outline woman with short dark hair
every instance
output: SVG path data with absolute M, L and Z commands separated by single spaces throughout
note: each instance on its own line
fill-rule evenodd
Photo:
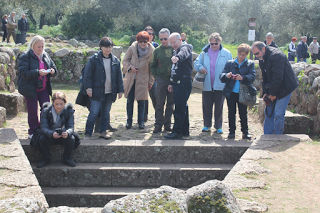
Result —
M 122 77 L 119 60 L 112 53 L 112 49 L 114 45 L 112 39 L 108 37 L 104 37 L 99 41 L 100 51 L 92 56 L 91 57 L 86 65 L 84 72 L 84 88 L 90 98 L 90 112 L 88 116 L 86 125 L 85 134 L 85 139 L 89 139 L 92 135 L 93 130 L 95 122 L 100 112 L 101 112 L 100 127 L 100 138 L 109 139 L 110 137 L 107 132 L 110 117 L 110 113 L 112 102 L 115 102 L 117 98 L 117 93 L 119 100 L 122 96 L 124 91 Z
M 3 38 L 2 42 L 5 42 L 5 40 L 7 37 L 7 15 L 5 15 L 7 14 L 3 15 L 2 20 L 2 24 Z
M 150 90 L 154 82 L 154 78 L 150 70 L 150 63 L 154 47 L 149 41 L 150 36 L 146 31 L 142 31 L 137 34 L 136 39 L 129 48 L 126 53 L 123 60 L 123 73 L 125 74 L 124 81 L 124 94 L 127 99 L 127 121 L 126 128 L 129 129 L 132 127 L 132 123 L 133 109 L 134 99 L 136 99 L 138 103 L 138 121 L 140 130 L 145 128 L 144 121 L 145 104 L 145 100 L 148 100 L 148 90 Z
M 247 106 L 239 102 L 240 82 L 251 87 L 256 75 L 255 72 L 255 66 L 253 61 L 247 59 L 247 56 L 250 51 L 250 46 L 247 44 L 240 44 L 237 49 L 237 57 L 235 60 L 231 60 L 227 62 L 224 69 L 220 75 L 220 81 L 226 84 L 223 90 L 223 94 L 227 100 L 228 109 L 229 129 L 229 133 L 228 138 L 231 139 L 235 138 L 236 122 L 235 124 L 236 104 L 238 104 L 239 116 L 240 116 L 241 130 L 243 134 L 243 139 L 251 139 L 251 136 L 248 131 L 247 110 Z

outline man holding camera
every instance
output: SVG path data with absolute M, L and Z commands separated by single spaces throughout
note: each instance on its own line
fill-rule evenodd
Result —
M 253 53 L 259 61 L 259 65 L 261 69 L 263 80 L 262 87 L 263 85 L 263 98 L 266 103 L 265 115 L 264 128 L 264 134 L 283 134 L 284 128 L 284 119 L 286 108 L 289 103 L 292 92 L 297 88 L 298 84 L 298 80 L 289 62 L 284 53 L 280 50 L 273 47 L 267 46 L 262 42 L 258 41 L 253 43 L 252 48 Z

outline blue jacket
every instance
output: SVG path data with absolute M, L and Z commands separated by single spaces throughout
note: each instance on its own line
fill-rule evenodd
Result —
M 223 90 L 223 95 L 227 98 L 229 98 L 231 93 L 232 93 L 236 80 L 231 79 L 226 76 L 229 72 L 232 72 L 232 74 L 240 74 L 243 78 L 242 83 L 249 86 L 254 82 L 256 75 L 254 62 L 250 60 L 243 62 L 239 70 L 239 65 L 234 61 L 236 60 L 231 60 L 226 63 L 224 69 L 220 75 L 220 80 L 225 83 L 225 87 Z
M 197 72 L 200 72 L 203 67 L 207 70 L 208 73 L 205 76 L 203 88 L 203 91 L 212 91 L 211 83 L 210 68 L 210 60 L 208 52 L 209 47 L 210 49 L 210 44 L 207 44 L 203 49 L 203 51 L 197 58 L 194 62 L 194 67 Z M 215 67 L 215 78 L 213 88 L 213 90 L 217 90 L 222 91 L 224 87 L 225 84 L 220 81 L 219 76 L 220 74 L 223 70 L 228 60 L 232 60 L 232 56 L 230 52 L 221 45 Z
M 106 77 L 103 60 L 102 55 L 102 51 L 99 51 L 98 54 L 92 55 L 85 67 L 84 74 L 84 90 L 89 89 L 87 88 L 92 88 L 92 95 L 91 99 L 98 101 L 105 101 L 105 85 Z M 111 65 L 111 78 L 113 102 L 116 102 L 117 93 L 122 93 L 124 92 L 122 76 L 119 60 L 111 53 L 110 54 L 111 62 L 110 67 Z
M 300 41 L 297 47 L 297 58 L 309 58 L 308 49 L 307 44 L 306 44 L 302 41 Z

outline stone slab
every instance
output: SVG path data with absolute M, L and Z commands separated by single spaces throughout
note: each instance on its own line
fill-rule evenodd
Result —
M 223 180 L 233 166 L 233 164 L 215 165 L 217 164 L 152 164 L 130 163 L 119 164 L 97 163 L 79 163 L 76 167 L 72 168 L 59 164 L 51 164 L 44 168 L 38 169 L 34 163 L 33 169 L 41 186 L 44 187 L 54 186 L 61 187 L 75 187 L 79 186 L 98 187 L 110 186 L 117 187 L 158 187 L 164 185 L 169 185 L 173 187 L 191 187 L 205 182 L 212 179 Z
M 6 108 L 6 113 L 8 114 L 12 114 L 16 115 L 20 112 L 25 111 L 25 104 L 24 97 L 18 93 L 0 93 L 0 106 Z
M 107 142 L 104 140 L 95 140 L 91 141 L 83 141 L 79 147 L 73 152 L 73 159 L 78 163 L 193 163 L 198 164 L 202 163 L 209 164 L 235 164 L 251 144 L 248 142 L 235 142 L 219 141 L 210 143 L 206 142 L 192 141 L 147 141 L 115 141 Z M 41 158 L 40 152 L 29 145 L 29 140 L 21 140 L 21 143 L 26 154 L 30 162 L 38 162 Z M 51 162 L 61 162 L 62 160 L 63 147 L 59 145 L 51 146 Z

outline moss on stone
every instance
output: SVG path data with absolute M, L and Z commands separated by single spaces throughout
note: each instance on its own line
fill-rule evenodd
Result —
M 226 205 L 227 202 L 222 193 L 221 190 L 217 190 L 213 196 L 208 195 L 198 196 L 193 198 L 189 201 L 188 208 L 188 212 L 191 213 L 205 212 L 206 213 L 213 212 L 214 208 L 214 212 L 225 213 L 232 213 Z

